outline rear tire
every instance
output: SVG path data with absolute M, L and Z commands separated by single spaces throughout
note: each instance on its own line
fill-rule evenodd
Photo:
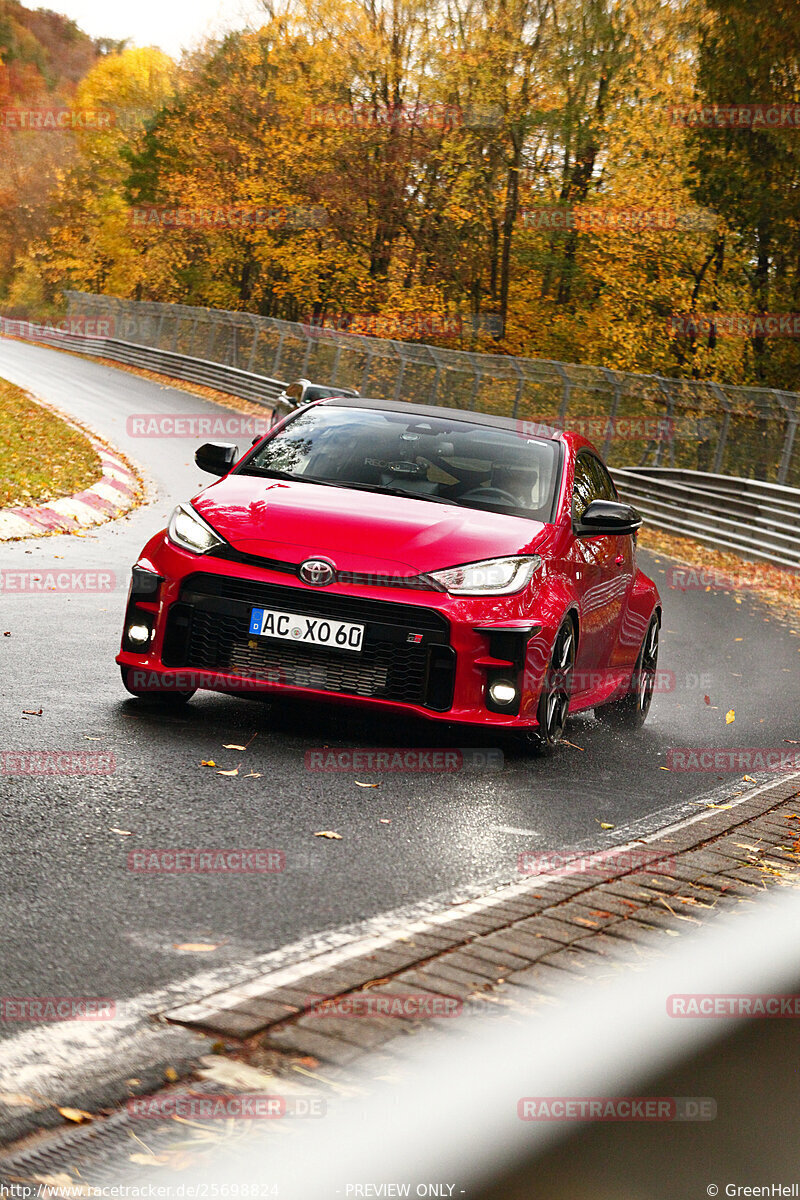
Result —
M 180 709 L 191 699 L 196 689 L 181 691 L 147 689 L 143 690 L 135 688 L 130 682 L 132 669 L 121 664 L 121 675 L 123 685 L 130 694 L 146 704 L 166 708 Z
M 642 727 L 648 715 L 652 699 L 657 668 L 659 641 L 659 619 L 655 613 L 650 622 L 632 675 L 631 688 L 628 694 L 619 700 L 594 708 L 594 714 L 596 718 L 611 727 L 623 730 L 635 730 Z

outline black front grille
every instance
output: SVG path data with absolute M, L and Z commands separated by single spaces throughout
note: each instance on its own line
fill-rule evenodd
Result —
M 445 712 L 452 704 L 455 655 L 449 644 L 449 623 L 440 613 L 424 608 L 196 573 L 184 581 L 179 600 L 170 610 L 163 651 L 164 665 L 184 667 L 324 691 L 412 703 Z M 297 645 L 279 640 L 251 636 L 249 629 L 251 607 L 273 608 L 298 614 L 360 622 L 366 626 L 362 652 L 354 653 L 334 648 Z M 408 643 L 409 635 L 422 639 L 417 643 Z

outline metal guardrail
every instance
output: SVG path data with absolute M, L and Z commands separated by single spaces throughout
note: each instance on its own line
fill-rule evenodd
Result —
M 704 544 L 800 571 L 800 490 L 769 482 L 673 467 L 612 467 L 612 473 L 624 498 L 634 504 L 649 523 L 668 532 L 688 536 Z M 87 338 L 42 328 L 30 332 L 39 341 L 82 354 L 106 358 L 212 388 L 270 407 L 286 385 L 282 380 L 172 351 L 112 338 Z
M 691 537 L 701 543 L 740 554 L 747 558 L 767 561 L 800 571 L 800 491 L 774 484 L 701 472 L 663 468 L 612 469 L 612 475 L 623 497 L 634 505 L 649 523 L 668 532 Z
M 577 427 L 585 420 L 608 426 L 591 436 L 612 466 L 647 465 L 687 468 L 754 478 L 800 487 L 800 439 L 796 435 L 800 414 L 799 394 L 779 389 L 729 386 L 707 381 L 668 378 L 548 360 L 479 353 L 342 332 L 310 322 L 305 324 L 245 313 L 141 301 L 68 291 L 69 316 L 107 321 L 115 338 L 270 377 L 309 378 L 355 388 L 364 395 L 484 411 L 526 420 Z M 631 436 L 631 421 L 673 428 L 671 436 Z
M 271 405 L 286 385 L 282 381 L 213 362 L 112 338 L 91 338 L 58 332 L 51 328 L 28 326 L 30 339 L 81 354 L 105 358 L 211 388 L 261 404 Z

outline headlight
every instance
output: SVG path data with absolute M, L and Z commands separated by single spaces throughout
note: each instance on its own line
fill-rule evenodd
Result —
M 225 544 L 214 531 L 190 506 L 179 505 L 172 514 L 168 528 L 168 536 L 171 541 L 180 547 L 193 553 L 200 554 L 205 553 L 217 546 Z
M 450 593 L 456 595 L 490 595 L 511 594 L 524 588 L 543 561 L 538 555 L 487 560 L 430 573 L 431 577 L 444 587 Z

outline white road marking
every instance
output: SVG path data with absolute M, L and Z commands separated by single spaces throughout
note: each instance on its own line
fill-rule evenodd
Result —
M 200 1037 L 179 1026 L 153 1023 L 153 1016 L 202 1000 L 225 990 L 237 988 L 236 1004 L 247 994 L 287 985 L 418 933 L 433 932 L 472 913 L 482 912 L 534 889 L 538 892 L 564 874 L 531 876 L 510 884 L 488 884 L 489 891 L 478 892 L 479 884 L 374 917 L 360 924 L 315 935 L 257 957 L 244 964 L 203 972 L 171 985 L 118 1003 L 116 1020 L 91 1023 L 74 1022 L 42 1025 L 0 1042 L 0 1076 L 11 1081 L 15 1090 L 38 1094 L 63 1105 L 79 1090 L 114 1085 L 169 1056 L 175 1046 L 187 1051 Z M 717 808 L 678 820 L 625 844 L 606 844 L 601 848 L 619 853 L 717 815 Z M 772 779 L 730 801 L 732 809 L 776 785 Z M 800 779 L 800 771 L 781 777 L 783 783 Z M 617 835 L 635 832 L 636 824 L 616 830 Z

